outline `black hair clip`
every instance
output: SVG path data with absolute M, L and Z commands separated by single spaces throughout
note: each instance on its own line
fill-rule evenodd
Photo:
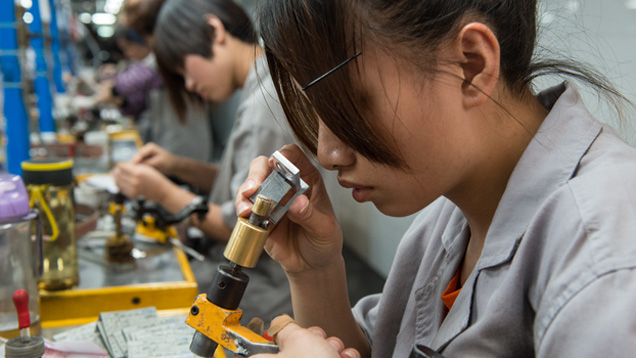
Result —
M 362 54 L 362 52 L 360 51 L 352 56 L 341 63 L 337 65 L 322 75 L 312 81 L 304 87 L 303 86 L 302 90 L 305 91 L 310 87 L 331 74 L 335 71 L 342 67 Z

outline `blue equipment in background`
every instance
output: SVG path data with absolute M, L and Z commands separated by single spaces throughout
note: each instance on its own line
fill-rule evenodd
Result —
M 34 86 L 37 99 L 37 105 L 39 113 L 39 125 L 40 133 L 55 132 L 55 125 L 52 108 L 52 100 L 50 84 L 48 77 L 48 72 L 45 53 L 45 47 L 43 30 L 39 0 L 32 0 L 32 5 L 30 11 L 33 16 L 33 20 L 29 25 L 29 30 L 30 44 L 35 53 L 35 73 Z
M 0 68 L 3 74 L 4 114 L 6 125 L 6 150 L 8 173 L 22 175 L 21 162 L 29 159 L 29 137 L 28 118 L 25 105 L 23 100 L 21 70 L 18 54 L 18 46 L 15 13 L 15 4 L 13 0 L 0 0 Z
M 56 91 L 59 94 L 65 93 L 64 83 L 62 77 L 62 67 L 60 59 L 60 49 L 61 49 L 59 28 L 58 27 L 57 10 L 56 6 L 57 0 L 49 0 L 51 14 L 50 27 L 51 45 L 51 49 L 53 60 L 53 80 L 55 85 Z

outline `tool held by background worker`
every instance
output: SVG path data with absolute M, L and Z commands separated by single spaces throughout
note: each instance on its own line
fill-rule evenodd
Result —
M 229 265 L 219 265 L 212 282 L 206 294 L 200 294 L 191 308 L 186 323 L 196 329 L 190 348 L 192 352 L 201 357 L 224 357 L 223 348 L 243 356 L 249 356 L 260 353 L 278 353 L 278 346 L 247 328 L 240 325 L 241 311 L 238 307 L 249 280 L 248 276 L 241 269 L 255 267 L 262 252 L 266 239 L 273 228 L 287 212 L 292 201 L 307 190 L 308 186 L 300 177 L 299 170 L 278 151 L 273 154 L 275 169 L 262 184 L 256 194 L 250 198 L 254 205 L 249 219 L 239 217 L 223 255 L 229 260 Z
M 155 203 L 147 201 L 142 197 L 137 199 L 135 210 L 136 214 L 137 226 L 135 230 L 135 238 L 144 238 L 144 241 L 155 241 L 161 243 L 168 243 L 181 249 L 187 254 L 200 261 L 204 261 L 204 256 L 179 241 L 177 232 L 174 225 L 186 219 L 191 215 L 196 213 L 201 222 L 209 210 L 205 197 L 197 196 L 192 202 L 173 215 Z

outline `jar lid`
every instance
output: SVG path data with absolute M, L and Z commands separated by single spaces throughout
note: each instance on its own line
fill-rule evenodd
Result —
M 4 348 L 5 352 L 5 357 L 10 358 L 25 358 L 42 357 L 45 353 L 45 348 L 44 339 L 40 336 L 30 336 L 26 342 L 22 341 L 21 337 L 16 337 L 10 340 L 6 343 Z
M 21 165 L 23 172 L 22 176 L 26 184 L 36 184 L 40 185 L 44 184 L 61 185 L 71 184 L 73 181 L 72 169 L 73 165 L 73 159 L 33 159 L 31 160 L 23 161 Z
M 30 212 L 29 198 L 23 182 L 19 176 L 10 174 L 0 174 L 0 222 L 4 223 L 12 221 L 16 219 L 21 218 L 29 214 Z

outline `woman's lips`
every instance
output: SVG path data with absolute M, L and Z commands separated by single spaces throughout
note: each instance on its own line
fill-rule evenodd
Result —
M 354 188 L 352 192 L 353 199 L 361 203 L 364 202 L 369 201 L 371 196 L 372 188 L 370 187 L 363 187 L 359 188 Z
M 339 184 L 345 188 L 352 189 L 352 195 L 355 200 L 361 203 L 364 202 L 369 201 L 371 194 L 373 190 L 373 187 L 367 186 L 363 186 L 356 184 L 348 182 L 344 180 L 339 179 Z

